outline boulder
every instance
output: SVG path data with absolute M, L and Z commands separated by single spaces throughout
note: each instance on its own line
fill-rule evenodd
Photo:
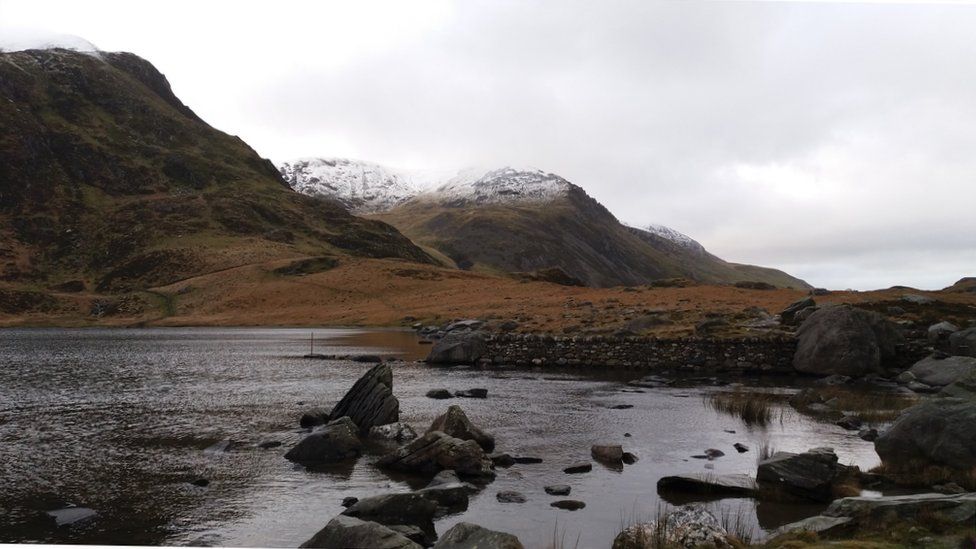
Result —
M 927 331 L 928 342 L 935 343 L 948 340 L 951 334 L 959 331 L 959 328 L 955 325 L 946 321 L 944 321 L 930 326 Z
M 960 356 L 946 356 L 942 354 L 934 354 L 923 359 L 914 364 L 909 370 L 914 375 L 914 380 L 930 386 L 942 387 L 950 384 L 976 371 L 976 357 Z
M 947 397 L 930 399 L 908 409 L 884 432 L 875 440 L 875 449 L 885 465 L 895 470 L 910 471 L 929 465 L 935 465 L 963 471 L 971 471 L 976 465 L 976 400 Z
M 433 547 L 433 549 L 524 549 L 518 538 L 510 534 L 487 529 L 471 523 L 461 522 L 444 533 Z
M 591 448 L 591 455 L 593 459 L 604 464 L 617 465 L 622 465 L 623 451 L 621 445 L 593 445 Z
M 369 439 L 378 440 L 392 441 L 400 443 L 411 441 L 417 438 L 417 434 L 411 426 L 402 422 L 398 422 L 390 424 L 375 426 L 370 429 L 369 434 Z
M 447 334 L 433 345 L 426 361 L 432 364 L 473 364 L 487 353 L 487 342 L 484 334 L 477 331 L 455 331 Z
M 976 518 L 976 493 L 949 495 L 934 493 L 876 497 L 848 497 L 835 500 L 822 515 L 829 517 L 847 517 L 859 521 L 866 521 L 876 524 L 881 521 L 912 519 L 920 515 L 931 515 L 937 513 L 946 519 L 958 523 L 971 524 Z
M 285 454 L 286 459 L 308 466 L 312 466 L 339 462 L 361 456 L 363 446 L 358 436 L 358 429 L 349 417 L 342 417 L 315 431 L 306 437 Z
M 976 326 L 965 330 L 959 331 L 954 333 L 949 336 L 950 352 L 954 355 L 976 357 Z
M 794 302 L 784 309 L 780 314 L 781 322 L 786 325 L 792 325 L 795 321 L 795 315 L 802 310 L 811 307 L 816 307 L 816 303 L 812 298 L 808 297 L 807 298 Z
M 326 549 L 341 548 L 410 549 L 422 549 L 422 546 L 410 540 L 387 527 L 377 523 L 362 520 L 349 516 L 339 515 L 333 519 L 321 530 L 310 539 L 302 544 L 301 548 L 317 548 Z
M 477 491 L 476 487 L 466 482 L 462 482 L 453 470 L 444 470 L 437 474 L 425 488 L 416 491 L 438 504 L 439 511 L 454 512 L 462 511 L 467 509 L 470 494 Z
M 878 314 L 845 305 L 834 305 L 818 309 L 797 330 L 797 348 L 793 359 L 794 368 L 800 372 L 821 375 L 839 374 L 849 376 L 861 376 L 882 371 L 895 358 L 896 346 L 904 342 L 898 327 Z
M 682 547 L 686 548 L 711 547 L 724 549 L 732 547 L 729 534 L 721 525 L 716 517 L 702 506 L 696 505 L 685 505 L 676 508 L 656 522 L 635 524 L 620 532 L 613 541 L 612 549 L 659 549 L 658 541 L 667 547 Z
M 494 479 L 493 463 L 474 440 L 462 440 L 434 430 L 378 460 L 377 465 L 382 468 L 417 474 L 435 474 L 446 469 L 454 470 L 463 477 L 483 479 Z
M 692 473 L 688 474 L 662 477 L 657 483 L 658 492 L 672 492 L 717 495 L 742 496 L 754 497 L 760 492 L 756 480 L 745 474 L 736 474 L 718 475 L 707 473 Z
M 976 399 L 976 372 L 971 372 L 966 375 L 958 379 L 951 384 L 943 388 L 939 393 L 943 396 L 970 399 Z
M 392 369 L 388 363 L 381 363 L 372 368 L 360 378 L 333 409 L 329 416 L 333 418 L 348 416 L 359 428 L 361 434 L 366 435 L 373 426 L 395 423 L 399 420 L 399 402 L 392 392 Z
M 474 440 L 485 452 L 490 452 L 494 449 L 495 443 L 494 437 L 472 424 L 460 406 L 453 405 L 448 408 L 447 412 L 434 420 L 427 432 L 440 431 L 450 436 L 464 440 Z
M 417 493 L 393 493 L 369 497 L 361 499 L 343 511 L 342 515 L 357 518 L 361 520 L 375 522 L 385 526 L 398 525 L 404 525 L 415 526 L 436 538 L 433 522 L 438 509 L 437 503 L 425 495 Z
M 823 502 L 830 502 L 833 498 L 832 490 L 834 481 L 842 474 L 846 472 L 846 468 L 838 463 L 838 457 L 831 448 L 817 448 L 798 454 L 779 451 L 769 458 L 759 463 L 756 479 L 763 493 L 774 497 L 785 496 L 793 498 Z

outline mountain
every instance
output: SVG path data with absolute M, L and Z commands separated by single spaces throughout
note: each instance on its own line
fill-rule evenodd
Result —
M 277 169 L 240 139 L 212 128 L 176 97 L 165 77 L 146 61 L 130 53 L 78 52 L 60 48 L 0 53 L 0 286 L 114 293 L 140 290 L 209 272 L 280 258 L 361 256 L 398 258 L 429 263 L 431 258 L 392 227 L 380 221 L 357 218 L 334 200 L 307 196 L 292 190 L 282 179 Z
M 310 158 L 283 164 L 280 169 L 281 175 L 294 190 L 306 195 L 332 198 L 337 200 L 353 213 L 362 214 L 388 210 L 417 194 L 420 190 L 404 175 L 372 163 L 342 159 Z
M 372 198 L 366 198 L 364 193 L 353 196 L 344 181 L 330 181 L 323 171 L 315 171 L 316 191 L 346 202 L 358 197 L 357 208 L 391 224 L 445 263 L 462 269 L 501 273 L 535 273 L 559 269 L 568 280 L 578 280 L 590 286 L 641 285 L 660 279 L 682 277 L 706 283 L 764 282 L 782 287 L 808 288 L 806 283 L 777 270 L 729 263 L 707 252 L 701 244 L 673 229 L 653 224 L 644 229 L 628 227 L 580 187 L 555 174 L 536 169 L 507 167 L 496 169 L 467 170 L 426 190 L 416 185 L 398 185 L 410 177 L 365 178 Z M 290 185 L 304 193 L 312 170 L 305 170 L 302 177 L 295 177 L 293 166 L 287 164 L 281 169 Z M 396 175 L 391 169 L 374 170 L 374 164 L 363 164 L 360 172 Z M 331 161 L 355 174 L 355 161 Z M 392 187 L 389 192 L 376 188 L 387 184 Z

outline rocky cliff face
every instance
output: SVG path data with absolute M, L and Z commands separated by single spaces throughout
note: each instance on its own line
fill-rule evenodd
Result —
M 109 292 L 143 288 L 238 264 L 296 255 L 355 255 L 429 261 L 429 257 L 393 228 L 381 222 L 354 217 L 336 202 L 292 192 L 273 165 L 239 139 L 210 127 L 174 95 L 165 77 L 146 61 L 130 53 L 82 53 L 60 49 L 0 53 L 0 236 L 0 280 L 52 287 L 71 280 L 86 288 Z

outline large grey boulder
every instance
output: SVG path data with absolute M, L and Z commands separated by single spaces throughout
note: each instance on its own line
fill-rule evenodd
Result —
M 449 333 L 434 344 L 426 360 L 429 364 L 473 364 L 487 353 L 487 343 L 485 335 L 479 331 L 455 331 Z
M 968 329 L 956 332 L 949 336 L 950 352 L 954 355 L 976 357 L 976 326 Z
M 957 326 L 947 321 L 943 321 L 929 327 L 927 331 L 927 337 L 929 341 L 933 343 L 947 340 L 951 335 L 960 330 Z
M 506 533 L 490 530 L 471 523 L 461 522 L 444 533 L 433 547 L 433 549 L 525 549 L 516 536 Z
M 410 540 L 387 527 L 375 522 L 364 521 L 354 517 L 339 515 L 333 519 L 321 530 L 299 547 L 306 548 L 333 549 L 338 548 L 403 549 L 422 549 L 422 546 Z
M 648 523 L 639 523 L 626 528 L 617 535 L 612 544 L 612 549 L 660 549 L 658 542 L 663 542 L 663 546 L 690 548 L 709 547 L 721 549 L 732 547 L 729 534 L 713 514 L 700 505 L 685 505 L 676 508 L 657 521 Z
M 330 417 L 334 418 L 349 417 L 358 427 L 362 435 L 367 435 L 372 427 L 396 423 L 399 419 L 399 400 L 392 394 L 393 380 L 392 369 L 388 363 L 381 363 L 372 368 L 358 380 L 342 399 L 331 411 Z
M 427 432 L 439 431 L 456 438 L 463 440 L 474 440 L 486 452 L 494 451 L 495 441 L 493 436 L 473 425 L 459 405 L 451 405 L 446 412 L 434 420 Z
M 952 522 L 971 524 L 976 516 L 976 493 L 967 493 L 955 495 L 948 495 L 933 493 L 895 496 L 875 497 L 848 497 L 835 500 L 822 515 L 829 517 L 848 517 L 858 521 L 876 522 L 882 519 L 912 519 L 920 515 L 929 515 L 937 513 Z
M 438 510 L 438 504 L 426 495 L 417 493 L 391 493 L 361 499 L 343 511 L 342 515 L 353 517 L 363 520 L 375 522 L 387 526 L 401 525 L 414 526 L 426 533 L 432 538 L 436 537 L 433 521 Z
M 872 373 L 880 373 L 896 356 L 896 346 L 905 341 L 897 326 L 876 313 L 855 308 L 848 305 L 833 305 L 818 309 L 806 319 L 797 331 L 797 349 L 793 360 L 794 368 L 799 372 L 822 375 L 838 374 L 856 377 Z
M 446 469 L 452 469 L 463 477 L 479 479 L 494 479 L 493 463 L 478 444 L 472 440 L 467 441 L 452 437 L 440 431 L 432 431 L 376 461 L 379 467 L 404 472 L 420 474 L 435 474 Z
M 875 442 L 875 449 L 885 465 L 895 470 L 914 471 L 929 465 L 938 465 L 962 471 L 971 471 L 976 465 L 976 400 L 946 397 L 927 400 L 905 411 Z
M 362 454 L 363 445 L 358 436 L 358 428 L 349 417 L 343 417 L 318 429 L 306 437 L 284 455 L 288 460 L 309 466 L 334 463 L 358 457 Z
M 808 297 L 791 304 L 780 313 L 781 322 L 785 325 L 790 325 L 795 324 L 795 317 L 798 312 L 811 307 L 816 307 L 816 302 L 812 298 Z
M 943 388 L 940 392 L 941 396 L 969 399 L 976 399 L 976 372 L 972 371 L 958 379 L 951 384 Z
M 947 356 L 935 354 L 921 360 L 912 366 L 909 370 L 914 376 L 915 380 L 930 386 L 942 387 L 950 384 L 976 371 L 976 357 L 956 356 Z
M 709 473 L 692 473 L 688 474 L 662 477 L 657 484 L 658 492 L 672 492 L 700 494 L 711 496 L 731 495 L 748 496 L 755 496 L 760 492 L 756 480 L 745 474 L 737 474 L 717 475 Z
M 815 448 L 803 453 L 778 452 L 758 465 L 756 480 L 764 494 L 773 497 L 795 498 L 823 502 L 833 501 L 833 484 L 839 477 L 847 472 L 847 468 L 838 463 L 838 458 L 832 448 Z

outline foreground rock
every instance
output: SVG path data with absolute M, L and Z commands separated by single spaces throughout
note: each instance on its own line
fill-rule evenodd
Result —
M 342 417 L 315 431 L 301 441 L 285 454 L 286 459 L 308 466 L 328 464 L 355 458 L 361 455 L 363 446 L 358 436 L 358 428 L 349 417 Z
M 513 535 L 487 529 L 471 523 L 461 522 L 456 525 L 443 534 L 434 546 L 434 549 L 525 549 L 517 537 Z
M 865 521 L 877 522 L 882 520 L 903 519 L 912 519 L 921 516 L 937 514 L 952 522 L 970 524 L 976 519 L 976 493 L 949 495 L 930 493 L 924 494 L 878 497 L 848 497 L 835 500 L 822 515 L 829 517 L 848 517 L 860 522 Z
M 954 355 L 959 355 L 963 356 L 976 357 L 976 327 L 956 332 L 949 336 L 950 352 Z
M 916 380 L 929 386 L 943 387 L 950 384 L 976 371 L 976 358 L 964 356 L 948 356 L 936 354 L 925 358 L 913 365 L 909 370 Z
M 392 392 L 393 383 L 392 378 L 392 370 L 389 364 L 381 363 L 371 369 L 359 379 L 330 413 L 331 418 L 349 417 L 358 427 L 362 435 L 367 435 L 372 427 L 399 422 L 399 402 Z
M 663 546 L 657 542 L 662 541 L 664 547 L 676 547 L 695 548 L 700 547 L 731 548 L 729 533 L 721 526 L 717 518 L 703 507 L 696 505 L 686 505 L 675 509 L 656 522 L 635 524 L 622 531 L 613 541 L 612 549 L 659 549 Z
M 895 471 L 913 472 L 930 465 L 942 466 L 964 472 L 976 468 L 976 400 L 946 397 L 930 399 L 907 410 L 884 432 L 875 440 L 875 449 L 885 465 Z
M 848 305 L 834 305 L 817 309 L 797 330 L 797 348 L 794 358 L 794 368 L 799 372 L 822 375 L 837 374 L 856 377 L 872 373 L 881 373 L 886 365 L 890 364 L 896 353 L 896 345 L 903 343 L 903 338 L 897 326 L 876 313 L 855 308 Z
M 451 405 L 447 412 L 434 420 L 427 432 L 440 431 L 450 436 L 464 440 L 473 440 L 486 452 L 494 451 L 495 443 L 494 437 L 472 424 L 459 405 Z
M 462 332 L 452 332 L 437 341 L 432 347 L 426 361 L 432 364 L 446 364 L 450 365 L 461 364 L 473 364 L 487 353 L 487 342 L 484 334 L 476 331 L 466 331 Z
M 791 532 L 813 532 L 822 535 L 829 535 L 839 533 L 848 530 L 853 524 L 853 519 L 846 517 L 830 517 L 818 515 L 785 525 L 779 528 L 774 532 L 774 536 Z
M 435 474 L 446 469 L 455 470 L 460 476 L 484 480 L 493 479 L 495 475 L 491 461 L 475 441 L 458 439 L 439 431 L 432 431 L 376 461 L 379 467 L 410 473 L 425 474 Z
M 398 525 L 415 526 L 427 534 L 430 541 L 436 538 L 433 521 L 438 510 L 438 506 L 435 501 L 423 494 L 417 493 L 396 493 L 376 496 L 361 499 L 343 511 L 342 515 L 378 523 L 388 527 Z
M 437 474 L 426 487 L 416 492 L 437 503 L 439 516 L 443 514 L 464 511 L 468 506 L 470 494 L 477 491 L 476 487 L 466 482 L 462 482 L 453 470 L 445 470 Z
M 800 454 L 779 452 L 759 463 L 756 479 L 765 497 L 779 498 L 784 496 L 821 502 L 829 502 L 833 500 L 833 485 L 849 472 L 846 467 L 838 463 L 838 457 L 831 448 L 816 448 Z
M 737 495 L 753 497 L 759 493 L 759 488 L 756 480 L 745 474 L 739 474 L 717 475 L 705 473 L 691 473 L 691 474 L 662 477 L 657 484 L 658 492 L 674 492 L 716 495 Z
M 98 513 L 93 509 L 82 507 L 68 507 L 50 511 L 44 513 L 53 520 L 58 527 L 80 525 L 88 522 L 97 517 Z
M 375 522 L 364 521 L 350 516 L 339 515 L 330 521 L 325 527 L 299 547 L 328 549 L 341 548 L 411 549 L 422 549 L 422 546 L 410 540 L 387 527 Z

